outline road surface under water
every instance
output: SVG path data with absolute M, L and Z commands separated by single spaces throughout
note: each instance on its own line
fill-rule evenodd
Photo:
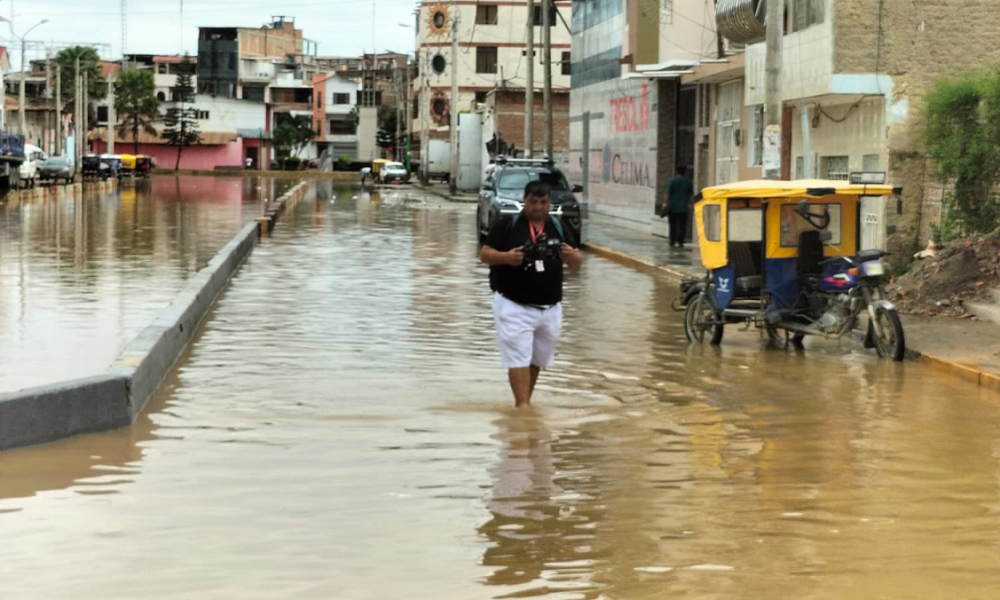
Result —
M 533 412 L 514 411 L 494 347 L 486 269 L 477 265 L 471 206 L 442 206 L 406 191 L 369 195 L 319 186 L 319 198 L 303 200 L 246 263 L 172 376 L 134 427 L 0 455 L 0 598 L 514 598 L 820 598 L 991 597 L 1000 583 L 996 534 L 1000 519 L 1000 412 L 993 397 L 907 364 L 887 363 L 851 346 L 819 343 L 802 352 L 767 347 L 758 335 L 730 331 L 722 348 L 687 345 L 679 316 L 668 308 L 677 283 L 591 257 L 567 280 L 565 327 L 558 363 L 540 381 Z
M 110 193 L 87 192 L 74 198 L 19 201 L 16 195 L 9 195 L 0 206 L 0 392 L 98 374 L 108 367 L 123 347 L 154 319 L 188 281 L 240 228 L 261 212 L 261 201 L 295 182 L 258 179 L 156 176 L 148 180 L 126 181 Z

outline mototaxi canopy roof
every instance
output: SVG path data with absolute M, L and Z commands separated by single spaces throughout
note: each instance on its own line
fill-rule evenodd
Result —
M 830 195 L 879 196 L 902 193 L 900 188 L 884 184 L 853 184 L 845 180 L 804 179 L 791 181 L 775 180 L 752 180 L 737 182 L 704 188 L 695 200 L 703 200 L 734 198 L 759 198 L 763 199 L 780 198 L 818 198 Z
M 842 255 L 853 254 L 859 204 L 862 197 L 896 195 L 901 194 L 901 189 L 883 184 L 853 184 L 848 181 L 811 179 L 791 181 L 775 180 L 749 180 L 705 188 L 696 198 L 695 223 L 699 237 L 700 255 L 703 266 L 710 270 L 724 267 L 729 263 L 728 250 L 729 207 L 733 201 L 744 200 L 752 202 L 749 206 L 760 210 L 762 201 L 770 201 L 766 228 L 767 242 L 766 255 L 770 258 L 788 258 L 797 256 L 797 248 L 782 246 L 779 238 L 781 230 L 780 215 L 781 206 L 795 203 L 801 200 L 815 200 L 818 204 L 839 203 L 843 205 L 840 221 L 843 227 L 842 241 L 835 246 L 826 245 L 824 253 L 830 255 Z

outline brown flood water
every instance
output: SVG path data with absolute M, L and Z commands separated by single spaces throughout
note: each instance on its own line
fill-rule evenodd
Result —
M 157 176 L 147 181 L 127 182 L 108 194 L 88 191 L 75 198 L 18 201 L 17 194 L 8 195 L 0 206 L 0 391 L 9 391 L 102 372 L 124 347 L 166 306 L 191 277 L 246 223 L 260 213 L 262 200 L 294 182 L 255 179 Z
M 302 201 L 244 266 L 182 363 L 134 428 L 0 454 L 0 598 L 9 598 L 648 598 L 860 598 L 993 597 L 1000 580 L 996 530 L 1000 524 L 1000 417 L 995 397 L 905 364 L 885 363 L 847 345 L 815 344 L 803 353 L 766 347 L 760 336 L 729 331 L 721 349 L 686 344 L 679 316 L 668 308 L 676 282 L 625 269 L 591 256 L 567 283 L 565 328 L 558 365 L 542 378 L 534 412 L 513 412 L 494 344 L 485 269 L 477 265 L 471 206 L 443 206 L 412 192 L 386 192 L 376 200 L 355 190 L 318 186 L 319 199 Z

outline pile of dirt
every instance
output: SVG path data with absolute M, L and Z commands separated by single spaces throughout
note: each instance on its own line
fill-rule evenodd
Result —
M 991 288 L 1000 288 L 1000 239 L 993 236 L 979 236 L 953 242 L 946 247 L 938 249 L 936 256 L 918 260 L 907 273 L 896 278 L 889 287 L 890 298 L 901 312 L 928 316 L 939 315 L 967 318 L 974 318 L 967 311 L 963 303 L 971 301 L 991 302 L 990 292 Z

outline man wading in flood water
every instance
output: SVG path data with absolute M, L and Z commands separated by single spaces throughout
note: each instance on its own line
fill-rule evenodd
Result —
M 496 293 L 493 307 L 499 347 L 503 364 L 507 369 L 516 407 L 528 407 L 540 370 L 552 366 L 562 319 L 562 305 L 563 263 L 575 268 L 582 263 L 582 255 L 571 232 L 549 216 L 550 190 L 548 184 L 533 180 L 525 187 L 522 212 L 499 219 L 490 230 L 480 255 L 481 261 L 490 266 L 490 284 Z

